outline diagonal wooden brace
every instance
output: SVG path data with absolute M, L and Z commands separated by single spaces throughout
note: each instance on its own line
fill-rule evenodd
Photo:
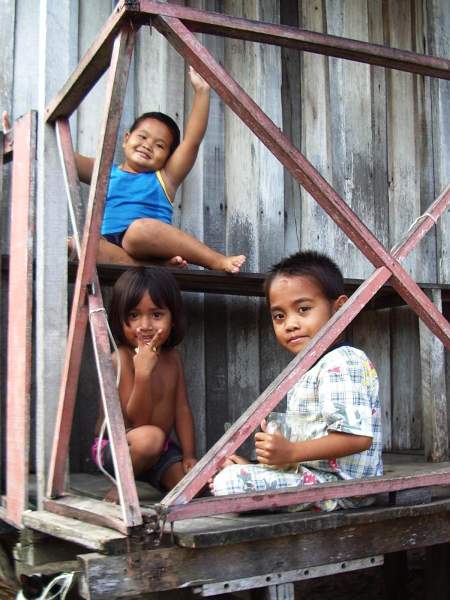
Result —
M 163 499 L 162 504 L 169 513 L 176 512 L 175 505 L 187 503 L 198 493 L 220 466 L 226 457 L 232 454 L 254 431 L 261 421 L 283 398 L 304 373 L 310 369 L 325 351 L 345 329 L 376 293 L 390 278 L 390 271 L 385 267 L 380 267 L 366 280 L 335 315 L 326 324 L 311 342 L 309 346 L 295 357 L 291 362 L 272 383 L 229 429 L 173 490 Z M 417 220 L 409 235 L 394 253 L 395 258 L 403 260 L 434 224 L 436 220 L 450 204 L 450 185 L 429 208 L 423 218 Z M 175 515 L 169 519 L 176 519 Z
M 52 497 L 62 495 L 64 488 L 64 471 L 66 462 L 82 353 L 88 315 L 87 296 L 88 288 L 95 280 L 96 257 L 105 197 L 117 136 L 124 99 L 127 79 L 135 38 L 135 30 L 125 25 L 115 41 L 112 54 L 106 93 L 106 109 L 101 129 L 99 146 L 93 172 L 87 213 L 77 277 L 75 285 L 64 368 L 61 386 L 55 436 L 49 473 L 48 494 Z M 129 504 L 136 503 L 136 499 L 130 498 Z M 137 507 L 131 511 L 134 515 L 139 511 Z M 134 516 L 130 525 L 133 525 Z
M 158 17 L 154 22 L 154 26 L 162 33 L 185 59 L 189 61 L 210 84 L 224 101 L 243 121 L 291 173 L 296 180 L 303 186 L 369 260 L 377 267 L 385 266 L 391 273 L 393 286 L 436 336 L 443 342 L 446 347 L 450 349 L 450 325 L 429 299 L 395 259 L 382 245 L 339 195 L 262 110 L 212 56 L 208 51 L 179 20 L 171 17 Z
M 138 509 L 139 503 L 126 435 L 124 422 L 116 384 L 109 343 L 107 320 L 102 298 L 101 289 L 96 269 L 95 268 L 92 286 L 88 294 L 89 320 L 92 333 L 92 340 L 98 373 L 102 403 L 108 431 L 116 477 L 116 481 L 125 529 L 142 524 L 142 518 Z M 72 221 L 73 238 L 78 258 L 80 251 L 78 225 L 81 221 L 80 209 L 82 205 L 79 182 L 77 173 L 69 123 L 67 119 L 58 119 L 55 124 L 67 194 Z M 54 506 L 48 503 L 48 507 Z
M 424 217 L 416 223 L 407 239 L 393 255 L 388 252 L 336 192 L 259 107 L 226 72 L 180 21 L 170 17 L 158 17 L 153 24 L 171 43 L 207 80 L 230 108 L 236 113 L 328 213 L 372 263 L 378 268 L 315 338 L 308 349 L 298 355 L 273 383 L 238 420 L 194 468 L 165 498 L 162 503 L 165 508 L 189 501 L 202 488 L 224 459 L 232 453 L 255 429 L 259 423 L 279 402 L 293 385 L 314 363 L 340 334 L 382 285 L 390 279 L 395 288 L 435 334 L 441 339 L 446 346 L 450 348 L 450 325 L 399 263 L 445 210 L 450 198 L 450 192 L 448 188 L 435 202 Z

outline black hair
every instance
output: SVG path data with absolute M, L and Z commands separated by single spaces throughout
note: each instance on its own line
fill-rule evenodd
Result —
M 172 348 L 181 342 L 185 334 L 185 319 L 181 294 L 175 278 L 167 269 L 155 267 L 132 267 L 123 273 L 117 280 L 113 288 L 111 304 L 109 310 L 109 321 L 112 333 L 118 345 L 129 345 L 123 333 L 123 324 L 128 322 L 129 312 L 138 305 L 146 291 L 158 308 L 165 308 L 170 311 L 172 319 L 172 329 L 169 337 L 163 345 L 164 348 Z
M 266 278 L 264 287 L 265 291 L 266 299 L 269 305 L 269 295 L 271 286 L 275 278 L 280 275 L 297 276 L 307 276 L 313 278 L 320 287 L 324 295 L 328 300 L 333 301 L 345 293 L 343 274 L 334 261 L 324 254 L 313 251 L 302 251 L 281 260 L 271 268 Z
M 158 112 L 147 112 L 142 114 L 135 120 L 130 129 L 129 133 L 133 132 L 145 119 L 154 119 L 159 121 L 168 127 L 172 135 L 172 142 L 169 149 L 169 156 L 173 153 L 180 143 L 180 130 L 177 124 L 171 117 L 164 113 Z

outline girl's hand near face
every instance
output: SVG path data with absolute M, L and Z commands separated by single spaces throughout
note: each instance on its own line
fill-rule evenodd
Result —
M 138 344 L 135 355 L 133 359 L 135 371 L 135 375 L 149 376 L 152 372 L 158 361 L 160 349 L 159 350 L 159 345 L 161 330 L 159 330 L 153 335 L 141 330 L 137 330 L 137 336 Z
M 279 432 L 272 434 L 266 433 L 266 422 L 264 421 L 260 424 L 263 431 L 255 434 L 255 440 L 256 456 L 259 463 L 267 465 L 282 466 L 295 462 L 294 451 L 294 444 L 287 439 Z

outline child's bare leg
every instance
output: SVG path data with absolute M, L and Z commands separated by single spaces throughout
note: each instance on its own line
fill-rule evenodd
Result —
M 168 266 L 184 268 L 187 266 L 187 261 L 180 256 L 175 256 L 162 260 L 152 257 L 147 260 L 138 260 L 129 255 L 124 249 L 116 245 L 101 237 L 99 240 L 99 245 L 97 253 L 97 264 L 106 264 L 110 263 L 117 264 L 121 264 L 133 266 L 146 266 L 151 265 L 164 266 Z
M 131 430 L 127 434 L 127 439 L 129 446 L 130 456 L 135 477 L 141 473 L 151 468 L 159 459 L 163 450 L 166 439 L 166 435 L 160 428 L 149 425 L 144 425 Z M 118 502 L 118 492 L 116 487 L 112 487 L 106 495 L 104 499 L 110 502 Z
M 150 265 L 167 266 L 186 268 L 187 262 L 180 256 L 176 256 L 163 260 L 159 260 L 155 258 L 146 261 L 134 259 L 122 248 L 110 242 L 104 238 L 100 236 L 96 262 L 99 264 L 117 264 L 133 266 L 146 266 Z M 76 258 L 74 243 L 73 238 L 68 238 L 68 250 L 70 259 Z
M 164 445 L 166 442 L 166 434 L 158 427 L 150 425 L 144 425 L 131 430 L 127 434 L 127 438 L 129 446 L 131 460 L 135 476 L 151 468 L 159 459 L 163 451 Z
M 168 258 L 179 255 L 189 262 L 215 270 L 219 270 L 231 273 L 238 273 L 245 261 L 245 256 L 241 255 L 233 256 L 226 256 L 212 249 L 192 236 L 173 226 L 154 219 L 143 218 L 135 221 L 128 228 L 122 242 L 123 247 L 134 259 L 143 260 L 149 257 L 157 257 Z
M 161 478 L 161 482 L 165 489 L 169 491 L 183 478 L 185 474 L 183 469 L 182 462 L 177 462 L 179 463 L 172 464 L 164 473 Z

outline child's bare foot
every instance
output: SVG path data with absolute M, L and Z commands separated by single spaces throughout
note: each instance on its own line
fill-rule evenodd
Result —
M 249 464 L 250 462 L 249 460 L 237 454 L 233 454 L 226 458 L 220 466 L 219 470 L 222 470 L 231 465 L 236 464 Z M 214 481 L 215 475 L 208 480 L 208 486 L 210 491 L 214 496 Z
M 238 273 L 245 262 L 247 258 L 243 255 L 236 256 L 224 256 L 220 262 L 218 266 L 218 270 L 221 270 L 226 272 L 232 274 Z
M 119 501 L 119 497 L 117 487 L 113 486 L 107 493 L 104 498 L 104 501 L 117 504 Z
M 180 256 L 174 256 L 172 258 L 162 262 L 161 264 L 165 266 L 181 268 L 187 268 L 188 263 L 187 262 L 187 261 Z

